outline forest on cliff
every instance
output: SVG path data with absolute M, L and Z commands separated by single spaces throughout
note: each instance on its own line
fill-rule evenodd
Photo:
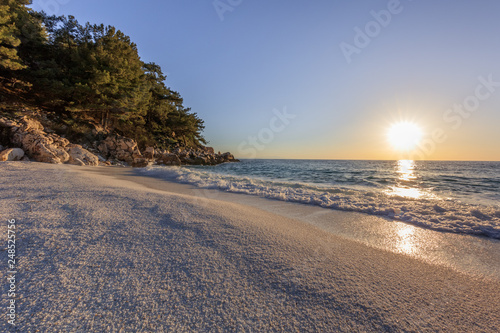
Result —
M 154 63 L 146 63 L 141 60 L 137 47 L 128 36 L 113 26 L 90 24 L 80 24 L 74 16 L 50 16 L 42 12 L 36 12 L 29 8 L 30 0 L 0 0 L 0 111 L 11 112 L 25 107 L 36 108 L 58 125 L 55 129 L 63 130 L 74 136 L 83 135 L 97 126 L 109 131 L 134 139 L 142 146 L 170 147 L 174 145 L 196 147 L 206 143 L 202 135 L 204 123 L 197 115 L 184 105 L 181 95 L 165 85 L 166 78 L 160 66 Z

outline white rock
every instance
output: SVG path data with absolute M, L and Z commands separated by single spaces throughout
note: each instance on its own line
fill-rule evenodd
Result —
M 99 160 L 97 156 L 91 153 L 85 149 L 78 145 L 70 145 L 66 148 L 69 155 L 69 163 L 77 165 L 85 165 L 94 166 L 98 166 Z
M 16 148 L 12 148 L 4 150 L 0 153 L 0 161 L 17 161 L 21 160 L 24 156 L 24 152 L 22 149 Z

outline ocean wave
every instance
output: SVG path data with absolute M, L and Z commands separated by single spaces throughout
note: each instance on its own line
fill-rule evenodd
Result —
M 433 230 L 477 235 L 500 239 L 500 207 L 471 204 L 432 196 L 425 196 L 418 198 L 414 198 L 399 194 L 398 192 L 390 193 L 378 191 L 309 184 L 223 174 L 182 167 L 166 167 L 150 166 L 139 171 L 146 175 L 177 182 L 190 184 L 205 189 L 215 189 L 235 193 L 240 193 L 284 201 L 315 205 L 326 208 L 347 211 L 357 212 L 381 216 Z

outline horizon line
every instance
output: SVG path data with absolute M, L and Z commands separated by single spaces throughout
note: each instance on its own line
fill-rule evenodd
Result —
M 414 160 L 408 159 L 357 159 L 335 158 L 278 158 L 242 158 L 235 156 L 237 158 L 241 160 L 307 160 L 330 161 L 399 161 L 404 160 L 426 162 L 500 162 L 500 160 L 444 160 L 434 159 L 424 160 L 418 159 Z

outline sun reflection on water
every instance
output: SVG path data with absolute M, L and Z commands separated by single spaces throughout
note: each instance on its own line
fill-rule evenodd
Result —
M 397 196 L 405 198 L 415 199 L 419 199 L 430 196 L 430 193 L 426 193 L 415 184 L 414 183 L 417 178 L 415 171 L 416 165 L 415 161 L 411 160 L 398 160 L 396 167 L 396 173 L 398 176 L 396 185 L 389 188 L 385 193 L 391 196 Z
M 416 188 L 409 188 L 395 187 L 391 187 L 391 189 L 388 193 L 393 196 L 397 196 L 406 198 L 417 199 L 424 197 L 424 193 L 420 190 Z
M 416 178 L 415 173 L 414 171 L 416 166 L 415 161 L 411 160 L 400 160 L 396 163 L 398 163 L 397 168 L 398 166 L 397 172 L 399 176 L 399 180 L 405 181 L 409 181 L 417 179 Z
M 416 250 L 416 246 L 415 242 L 414 237 L 415 228 L 412 226 L 401 226 L 397 231 L 398 238 L 397 240 L 396 247 L 399 252 L 407 254 L 413 254 Z

